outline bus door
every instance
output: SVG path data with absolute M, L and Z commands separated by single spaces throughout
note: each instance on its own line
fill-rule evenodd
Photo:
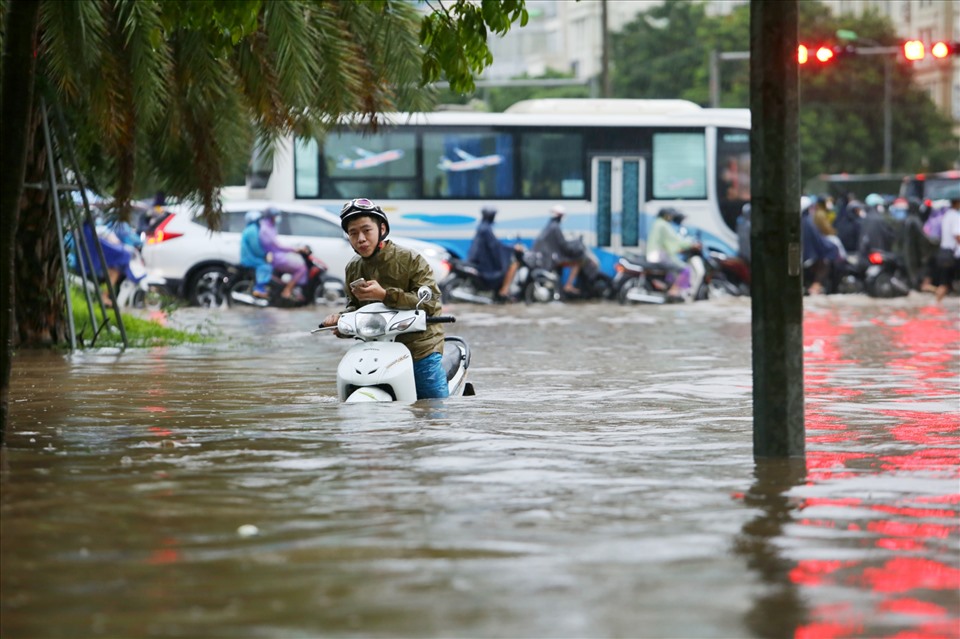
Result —
M 592 160 L 592 201 L 596 210 L 595 228 L 598 248 L 614 254 L 622 253 L 622 249 L 639 246 L 642 238 L 646 237 L 645 220 L 642 211 L 646 199 L 645 168 L 645 158 L 637 156 L 595 156 Z

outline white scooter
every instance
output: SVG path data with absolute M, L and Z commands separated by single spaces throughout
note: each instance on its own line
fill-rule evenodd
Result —
M 337 369 L 337 390 L 339 399 L 345 403 L 394 401 L 410 403 L 417 400 L 412 358 L 409 349 L 403 344 L 395 341 L 396 336 L 425 330 L 428 323 L 447 323 L 456 321 L 452 316 L 429 317 L 419 306 L 433 297 L 430 289 L 424 286 L 419 289 L 417 309 L 409 310 L 392 309 L 381 303 L 368 304 L 355 311 L 341 314 L 336 329 L 341 336 L 352 336 L 359 341 L 344 354 Z M 473 385 L 465 380 L 470 361 L 470 350 L 465 341 L 458 337 L 445 337 L 443 361 L 450 396 L 475 394 Z M 335 327 L 320 327 L 311 333 L 331 330 Z

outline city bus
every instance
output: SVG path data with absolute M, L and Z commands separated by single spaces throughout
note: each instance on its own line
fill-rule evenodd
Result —
M 621 253 L 641 251 L 653 218 L 664 207 L 675 207 L 686 215 L 684 226 L 708 247 L 734 255 L 737 248 L 736 219 L 750 196 L 750 114 L 748 109 L 707 109 L 685 100 L 626 100 L 548 99 L 521 101 L 502 113 L 444 111 L 388 115 L 374 133 L 347 126 L 329 133 L 322 144 L 310 138 L 280 139 L 270 163 L 259 167 L 256 157 L 246 184 L 249 199 L 308 202 L 338 214 L 343 202 L 359 196 L 374 199 L 386 210 L 394 232 L 439 244 L 456 256 L 465 257 L 484 205 L 498 209 L 494 230 L 502 241 L 530 244 L 549 219 L 552 206 L 561 205 L 566 211 L 562 226 L 569 236 L 581 236 L 609 273 Z

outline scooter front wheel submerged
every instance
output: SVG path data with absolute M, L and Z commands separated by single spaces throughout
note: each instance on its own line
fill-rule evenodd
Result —
M 393 401 L 393 397 L 389 393 L 378 387 L 373 386 L 369 387 L 362 387 L 358 388 L 345 399 L 345 403 L 387 402 Z

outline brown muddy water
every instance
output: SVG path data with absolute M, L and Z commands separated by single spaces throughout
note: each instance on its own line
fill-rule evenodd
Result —
M 796 463 L 753 461 L 749 299 L 656 307 L 606 303 L 544 306 L 449 306 L 459 321 L 447 331 L 467 338 L 474 351 L 470 377 L 479 395 L 410 405 L 340 405 L 335 399 L 335 366 L 349 342 L 310 333 L 321 315 L 311 310 L 178 310 L 171 323 L 216 331 L 223 338 L 213 345 L 64 354 L 21 352 L 15 357 L 0 510 L 0 635 L 6 639 L 44 637 L 750 637 L 934 639 L 960 637 L 960 316 L 956 297 L 938 308 L 925 296 L 893 300 L 833 296 L 808 300 L 804 317 L 807 458 Z

